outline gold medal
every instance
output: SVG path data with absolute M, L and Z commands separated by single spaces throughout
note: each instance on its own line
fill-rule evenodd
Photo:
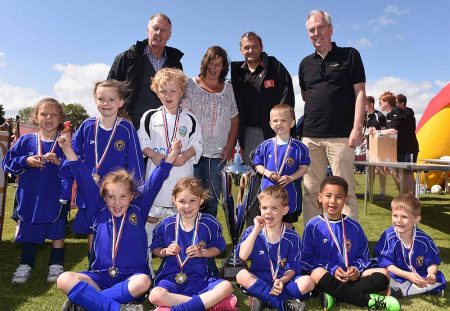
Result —
M 93 179 L 96 183 L 98 183 L 100 182 L 100 175 L 96 173 L 93 173 L 91 174 Z
M 187 275 L 185 273 L 181 272 L 177 274 L 176 273 L 175 279 L 176 283 L 180 285 L 186 282 L 187 278 Z
M 119 273 L 119 271 L 117 267 L 112 266 L 112 267 L 109 268 L 108 271 L 109 276 L 113 278 L 117 277 Z

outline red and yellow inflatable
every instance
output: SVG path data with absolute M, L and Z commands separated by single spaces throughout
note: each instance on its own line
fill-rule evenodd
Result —
M 450 82 L 431 100 L 417 126 L 416 130 L 416 134 L 419 144 L 420 151 L 418 157 L 419 160 L 424 159 L 438 159 L 443 156 L 450 156 Z M 444 180 L 441 172 L 430 172 L 428 176 L 428 188 L 435 184 L 443 184 Z

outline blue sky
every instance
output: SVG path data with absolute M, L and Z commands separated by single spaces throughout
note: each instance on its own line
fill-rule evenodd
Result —
M 34 105 L 42 96 L 50 96 L 65 102 L 77 102 L 83 104 L 91 115 L 96 113 L 91 93 L 93 82 L 105 78 L 115 55 L 126 49 L 137 40 L 146 38 L 146 27 L 149 17 L 156 12 L 164 12 L 172 19 L 173 33 L 168 45 L 176 47 L 186 53 L 182 60 L 187 76 L 198 75 L 201 57 L 210 45 L 220 45 L 227 50 L 232 60 L 240 60 L 239 39 L 242 33 L 250 30 L 262 35 L 265 51 L 281 60 L 293 77 L 295 91 L 299 93 L 297 73 L 300 60 L 314 51 L 306 34 L 305 18 L 310 9 L 325 9 L 332 15 L 334 30 L 333 40 L 340 46 L 354 46 L 360 51 L 365 66 L 367 79 L 367 93 L 376 97 L 386 90 L 405 94 L 408 98 L 408 104 L 420 115 L 432 97 L 450 81 L 449 33 L 450 29 L 450 2 L 431 0 L 425 1 L 369 1 L 357 0 L 327 1 L 285 0 L 273 1 L 261 0 L 257 1 L 233 0 L 229 1 L 183 0 L 170 1 L 106 0 L 53 1 L 49 0 L 0 0 L 0 102 L 4 107 L 7 115 L 15 115 L 20 108 Z M 299 116 L 303 110 L 303 103 L 297 95 L 296 110 Z

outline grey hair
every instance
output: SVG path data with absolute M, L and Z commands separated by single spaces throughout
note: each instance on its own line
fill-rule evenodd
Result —
M 311 10 L 307 16 L 306 21 L 306 28 L 307 26 L 308 20 L 315 14 L 320 14 L 324 16 L 327 23 L 331 26 L 332 26 L 332 20 L 330 15 L 327 11 L 319 10 Z

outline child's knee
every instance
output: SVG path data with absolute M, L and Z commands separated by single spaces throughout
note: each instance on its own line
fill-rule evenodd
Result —
M 142 295 L 147 292 L 150 288 L 151 284 L 151 280 L 150 277 L 144 274 L 139 274 L 137 275 L 133 275 L 130 279 L 129 283 L 128 284 L 130 294 L 134 297 L 137 297 Z
M 225 280 L 219 284 L 223 285 L 222 286 L 221 290 L 224 292 L 224 296 L 226 297 L 232 294 L 234 290 L 232 285 L 229 281 Z
M 298 278 L 296 281 L 297 284 L 301 294 L 303 294 L 307 293 L 311 291 L 315 288 L 316 283 L 315 282 L 311 276 L 306 275 Z
M 246 288 L 248 288 L 245 284 L 249 281 L 250 277 L 250 273 L 245 269 L 242 269 L 237 273 L 236 278 L 236 282 L 240 285 Z
M 75 273 L 70 271 L 66 271 L 61 274 L 57 279 L 57 288 L 61 290 L 67 294 L 73 287 L 79 281 Z
M 154 287 L 150 292 L 148 300 L 153 304 L 159 306 L 161 303 L 164 297 L 167 293 L 167 290 L 164 289 L 160 287 Z
M 319 282 L 319 281 L 327 272 L 328 271 L 323 268 L 319 267 L 319 268 L 314 269 L 311 274 L 311 277 L 316 284 Z

